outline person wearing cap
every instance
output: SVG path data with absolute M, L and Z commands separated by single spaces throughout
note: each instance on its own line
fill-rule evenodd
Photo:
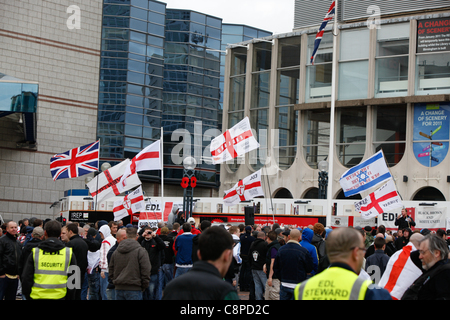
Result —
M 341 227 L 334 230 L 328 237 L 326 241 L 326 246 L 327 254 L 331 263 L 329 268 L 305 281 L 298 284 L 294 289 L 295 300 L 392 300 L 389 292 L 385 289 L 373 284 L 371 280 L 366 280 L 358 276 L 363 264 L 365 249 L 363 238 L 360 232 L 352 228 Z

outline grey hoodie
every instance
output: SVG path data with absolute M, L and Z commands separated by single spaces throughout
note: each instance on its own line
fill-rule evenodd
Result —
M 149 286 L 151 266 L 147 251 L 135 240 L 131 239 L 123 239 L 113 254 L 109 263 L 109 276 L 113 281 L 116 290 L 123 290 L 144 291 Z

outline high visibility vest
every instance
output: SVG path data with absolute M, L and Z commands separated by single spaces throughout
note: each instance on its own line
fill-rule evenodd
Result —
M 66 296 L 67 288 L 67 279 L 68 281 L 67 273 L 72 256 L 72 248 L 67 247 L 55 252 L 47 252 L 38 248 L 32 248 L 32 255 L 33 257 L 35 270 L 34 275 L 34 284 L 33 284 L 30 296 L 33 299 L 61 299 Z
M 364 300 L 367 289 L 372 282 L 369 280 L 361 279 L 353 271 L 338 267 L 330 267 L 319 274 L 297 285 L 294 291 L 295 300 Z

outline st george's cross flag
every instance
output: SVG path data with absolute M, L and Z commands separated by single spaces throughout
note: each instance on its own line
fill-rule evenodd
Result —
M 402 201 L 398 194 L 394 183 L 392 179 L 390 179 L 378 189 L 360 201 L 355 203 L 355 209 L 361 213 L 361 217 L 366 220 L 371 218 L 376 217 L 380 214 L 399 207 L 403 207 Z
M 100 140 L 92 143 L 66 151 L 62 153 L 54 155 L 50 160 L 50 171 L 54 181 L 66 178 L 74 178 L 93 172 L 98 171 L 99 165 L 99 150 Z
M 153 143 L 145 148 L 140 152 L 131 160 L 122 177 L 119 184 L 117 186 L 120 192 L 123 192 L 127 186 L 128 177 L 141 171 L 157 170 L 161 170 L 161 159 L 160 140 L 158 140 Z
M 314 64 L 314 61 L 320 44 L 323 37 L 325 27 L 327 26 L 328 22 L 332 20 L 335 15 L 336 4 L 334 0 L 325 16 L 323 21 L 316 35 L 313 52 L 311 57 L 310 60 L 311 64 Z
M 245 118 L 223 134 L 215 138 L 211 142 L 210 149 L 212 156 L 212 160 L 213 164 L 219 164 L 221 163 L 237 157 L 255 149 L 259 148 L 259 144 L 253 135 L 250 125 L 249 117 L 245 117 Z
M 114 216 L 114 221 L 117 221 L 134 213 L 139 212 L 145 209 L 145 205 L 144 198 L 141 185 L 137 189 L 127 195 L 122 199 L 115 201 L 113 210 Z
M 346 171 L 341 177 L 339 181 L 346 198 L 347 197 L 357 194 L 372 188 L 392 177 L 392 176 L 387 166 L 382 149 L 370 158 L 355 166 Z
M 125 159 L 125 160 L 98 175 L 87 184 L 87 186 L 92 197 L 99 203 L 104 199 L 116 196 L 123 192 L 131 189 L 142 184 L 137 174 L 134 174 L 128 177 L 126 186 L 121 192 L 117 186 L 120 181 L 123 174 L 130 163 L 130 159 Z
M 411 241 L 400 250 L 396 251 L 390 258 L 386 266 L 386 268 L 378 284 L 379 286 L 388 290 L 393 300 L 400 300 L 405 292 L 413 283 L 416 279 L 422 275 L 422 271 L 415 264 L 410 257 L 411 253 L 417 250 Z
M 225 195 L 223 199 L 225 206 L 231 206 L 237 204 L 242 201 L 250 200 L 258 196 L 264 196 L 264 192 L 262 187 L 261 178 L 261 170 L 260 170 L 241 180 L 237 183 L 229 190 L 225 191 Z

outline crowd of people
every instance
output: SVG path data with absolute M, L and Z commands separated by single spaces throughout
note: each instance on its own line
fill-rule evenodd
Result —
M 25 219 L 18 222 L 10 221 L 3 224 L 0 232 L 0 300 L 29 300 L 46 299 L 93 300 L 239 300 L 238 292 L 249 292 L 249 300 L 305 300 L 328 299 L 347 300 L 351 299 L 370 300 L 450 299 L 450 282 L 449 243 L 446 230 L 412 230 L 415 224 L 405 209 L 397 220 L 398 230 L 393 232 L 381 226 L 375 229 L 371 227 L 326 228 L 320 223 L 299 228 L 290 226 L 226 225 L 213 226 L 206 219 L 197 225 L 194 218 L 169 224 L 161 222 L 156 229 L 146 226 L 139 228 L 131 224 L 124 226 L 122 221 L 98 221 L 94 224 L 81 224 L 70 222 L 66 225 L 56 220 Z

